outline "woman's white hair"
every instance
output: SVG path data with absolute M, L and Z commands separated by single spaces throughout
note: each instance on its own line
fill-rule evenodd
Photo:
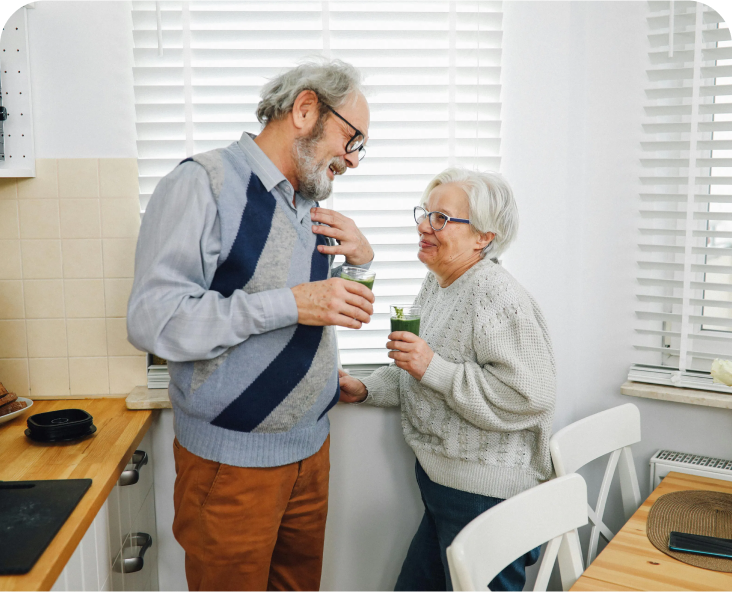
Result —
M 357 91 L 361 91 L 361 74 L 354 66 L 340 60 L 313 59 L 283 73 L 268 82 L 261 90 L 261 100 L 258 105 L 256 115 L 259 122 L 264 126 L 269 122 L 281 119 L 291 112 L 298 95 L 305 90 L 311 90 L 319 97 L 321 117 L 327 112 L 326 104 L 334 109 L 342 106 Z
M 514 239 L 517 233 L 519 220 L 518 211 L 510 186 L 500 174 L 470 170 L 463 168 L 453 167 L 445 170 L 432 179 L 426 188 L 419 203 L 424 207 L 427 203 L 430 194 L 437 186 L 453 183 L 460 187 L 467 195 L 469 207 L 469 218 L 473 229 L 480 233 L 492 232 L 496 235 L 492 242 L 483 249 L 481 257 L 488 255 L 492 258 L 500 256 Z

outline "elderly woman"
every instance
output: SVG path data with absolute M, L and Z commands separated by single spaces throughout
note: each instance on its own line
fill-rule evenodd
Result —
M 417 456 L 416 475 L 426 512 L 412 541 L 396 585 L 396 590 L 452 590 L 445 550 L 462 528 L 477 516 L 502 501 L 551 478 L 552 468 L 548 446 L 555 402 L 555 365 L 546 323 L 535 301 L 496 260 L 516 235 L 518 216 L 512 192 L 505 180 L 496 174 L 450 168 L 431 180 L 414 215 L 419 235 L 419 259 L 430 269 L 415 303 L 422 306 L 420 337 L 404 331 L 392 332 L 386 345 L 395 364 L 377 370 L 362 382 L 342 372 L 340 378 L 341 400 L 350 403 L 363 402 L 378 406 L 401 406 L 404 437 Z M 494 590 L 523 590 L 526 566 L 538 560 L 538 548 L 506 567 L 489 586 Z

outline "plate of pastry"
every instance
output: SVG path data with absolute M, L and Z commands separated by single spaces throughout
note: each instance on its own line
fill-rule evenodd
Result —
M 15 393 L 9 392 L 0 384 L 0 424 L 8 422 L 27 411 L 33 404 L 32 400 L 22 397 L 18 397 Z

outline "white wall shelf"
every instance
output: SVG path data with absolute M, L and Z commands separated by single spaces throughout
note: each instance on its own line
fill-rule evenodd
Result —
M 690 389 L 627 381 L 621 387 L 621 394 L 629 396 L 688 404 L 701 406 L 732 409 L 732 395 L 710 391 Z
M 31 83 L 26 8 L 19 8 L 4 25 L 0 39 L 0 82 L 3 106 L 7 109 L 8 117 L 3 126 L 5 146 L 5 160 L 0 161 L 0 177 L 35 177 L 35 151 L 33 131 L 31 92 Z

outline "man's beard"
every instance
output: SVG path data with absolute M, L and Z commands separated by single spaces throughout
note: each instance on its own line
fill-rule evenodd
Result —
M 336 174 L 343 174 L 347 169 L 345 161 L 342 157 L 336 157 L 327 162 L 323 160 L 316 160 L 316 150 L 318 142 L 322 139 L 324 127 L 319 121 L 310 136 L 296 139 L 293 148 L 293 154 L 299 186 L 299 192 L 303 197 L 317 202 L 325 200 L 331 195 L 333 182 L 328 176 L 327 169 L 331 166 Z

